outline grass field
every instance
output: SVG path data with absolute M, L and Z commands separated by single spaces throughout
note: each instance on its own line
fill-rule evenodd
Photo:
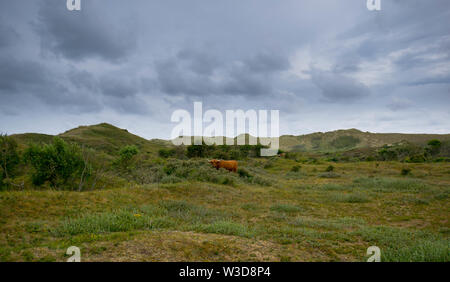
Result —
M 367 248 L 374 245 L 381 248 L 381 261 L 450 261 L 449 219 L 450 163 L 432 163 L 410 164 L 395 162 L 364 162 L 301 164 L 289 159 L 277 158 L 272 160 L 262 159 L 250 159 L 239 162 L 239 166 L 246 169 L 253 176 L 252 180 L 224 171 L 217 172 L 212 168 L 205 168 L 203 174 L 217 173 L 230 181 L 199 181 L 193 178 L 183 178 L 151 184 L 129 184 L 119 187 L 108 187 L 98 190 L 80 192 L 48 190 L 0 191 L 0 261 L 65 261 L 68 257 L 65 253 L 68 246 L 79 246 L 82 261 L 365 261 Z M 403 168 L 412 169 L 407 176 L 400 175 Z M 207 165 L 207 159 L 200 159 L 196 161 Z M 330 164 L 334 166 L 334 171 L 326 171 Z

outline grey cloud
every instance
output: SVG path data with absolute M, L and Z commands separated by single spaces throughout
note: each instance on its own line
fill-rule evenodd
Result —
M 272 92 L 272 87 L 269 81 L 272 78 L 262 74 L 249 72 L 244 68 L 234 67 L 236 68 L 232 68 L 228 75 L 223 84 L 220 85 L 221 89 L 220 90 L 221 93 L 227 93 L 236 95 L 253 96 L 257 96 L 265 94 Z
M 67 125 L 90 120 L 112 122 L 119 119 L 125 124 L 133 124 L 133 120 L 157 120 L 163 124 L 170 119 L 170 108 L 189 108 L 193 101 L 203 101 L 208 108 L 277 108 L 292 121 L 282 126 L 296 133 L 308 126 L 308 130 L 323 130 L 364 125 L 366 130 L 417 130 L 417 120 L 428 121 L 432 117 L 411 114 L 415 109 L 448 117 L 450 47 L 450 7 L 447 0 L 383 1 L 381 12 L 368 12 L 363 0 L 358 5 L 350 1 L 309 1 L 287 0 L 281 3 L 270 0 L 186 1 L 108 0 L 82 1 L 82 12 L 68 12 L 64 0 L 15 0 L 2 2 L 0 12 L 0 97 L 0 126 L 10 131 L 21 131 L 30 118 L 29 109 L 42 116 L 41 126 L 34 130 L 45 132 L 49 128 L 63 128 Z M 402 123 L 385 123 L 381 125 L 373 118 L 384 112 L 394 119 L 403 116 Z M 449 119 L 439 118 L 441 124 L 419 129 L 429 131 L 450 129 Z M 141 130 L 145 137 L 166 137 L 164 131 Z M 325 112 L 336 117 L 331 123 L 320 117 Z M 357 108 L 350 104 L 354 101 L 360 101 Z
M 355 80 L 349 77 L 344 76 L 339 74 L 330 72 L 317 70 L 313 70 L 311 73 L 313 82 L 317 87 L 321 89 L 323 97 L 325 101 L 332 102 L 353 102 L 362 98 L 369 95 L 370 91 L 368 87 L 362 83 Z
M 109 21 L 102 4 L 89 1 L 83 2 L 83 9 L 78 12 L 70 12 L 66 10 L 64 1 L 51 0 L 40 2 L 39 16 L 35 29 L 41 40 L 41 46 L 45 49 L 71 60 L 82 60 L 88 58 L 100 58 L 108 61 L 115 62 L 123 60 L 136 45 L 135 31 L 130 27 L 127 28 L 126 22 L 121 24 Z
M 279 54 L 262 53 L 246 58 L 236 58 L 227 62 L 220 61 L 210 53 L 202 57 L 203 51 L 183 50 L 174 58 L 158 61 L 156 64 L 156 70 L 158 78 L 158 83 L 162 92 L 173 95 L 185 94 L 195 96 L 203 96 L 224 94 L 250 96 L 256 96 L 269 93 L 273 91 L 272 81 L 277 80 L 280 72 L 287 70 L 290 66 L 288 58 Z
M 89 112 L 100 109 L 94 97 L 88 93 L 84 92 L 73 92 L 67 86 L 62 83 L 55 77 L 54 73 L 45 66 L 38 62 L 1 57 L 0 62 L 0 96 L 8 96 L 9 103 L 14 104 L 21 100 L 26 99 L 30 96 L 48 105 L 57 107 L 66 106 L 70 111 L 85 112 Z
M 67 79 L 75 86 L 78 91 L 88 90 L 89 91 L 97 91 L 99 82 L 98 81 L 94 76 L 93 74 L 92 74 L 87 71 L 83 70 L 71 69 L 67 74 Z
M 123 114 L 129 114 L 140 115 L 151 114 L 148 106 L 146 102 L 139 97 L 128 98 L 118 97 L 110 97 L 104 101 L 106 105 L 112 108 L 117 112 Z
M 3 48 L 10 46 L 15 43 L 16 43 L 20 36 L 19 35 L 11 26 L 4 24 L 0 19 L 0 49 Z
M 251 58 L 244 61 L 249 70 L 255 72 L 273 72 L 282 71 L 286 70 L 290 68 L 290 63 L 287 57 L 279 54 L 271 53 L 261 53 L 256 55 Z
M 188 65 L 189 69 L 198 74 L 205 75 L 211 75 L 215 68 L 219 67 L 219 61 L 216 57 L 209 53 L 204 51 L 200 51 L 192 49 L 184 49 L 177 54 L 177 58 L 185 61 Z
M 450 86 L 450 74 L 442 74 L 440 75 L 434 75 L 432 76 L 428 75 L 424 77 L 418 78 L 415 79 L 415 80 L 408 83 L 406 84 L 408 85 L 419 86 L 417 85 L 437 84 L 449 84 Z
M 413 105 L 412 101 L 408 100 L 409 99 L 394 98 L 387 106 L 390 110 L 394 111 L 398 111 L 407 109 L 412 107 Z
M 202 96 L 210 94 L 214 91 L 214 84 L 208 75 L 196 73 L 187 68 L 181 64 L 175 59 L 169 59 L 167 60 L 156 62 L 156 68 L 158 83 L 162 92 L 171 95 L 184 94 L 198 96 Z
M 111 77 L 104 77 L 100 79 L 99 86 L 102 93 L 106 96 L 122 97 L 127 97 L 134 96 L 138 91 L 137 83 L 135 82 L 129 81 L 125 79 L 119 79 L 116 77 L 109 76 Z
M 0 57 L 0 93 L 4 93 L 4 95 L 12 95 L 12 94 L 22 90 L 29 89 L 33 87 L 43 83 L 47 83 L 48 77 L 46 69 L 40 64 L 36 62 L 19 60 L 9 57 Z

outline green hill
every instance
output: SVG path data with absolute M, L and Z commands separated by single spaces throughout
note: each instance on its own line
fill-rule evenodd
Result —
M 282 150 L 291 151 L 322 151 L 320 152 L 344 151 L 359 148 L 377 148 L 386 145 L 394 144 L 403 142 L 407 142 L 419 145 L 425 145 L 429 140 L 436 139 L 443 141 L 450 141 L 450 134 L 412 134 L 390 133 L 377 133 L 363 132 L 356 129 L 350 129 L 348 130 L 340 130 L 324 133 L 320 132 L 304 135 L 297 136 L 287 135 L 281 136 L 280 141 L 280 146 Z
M 110 154 L 116 154 L 123 146 L 130 145 L 136 145 L 142 152 L 154 154 L 161 148 L 169 146 L 171 143 L 167 141 L 157 139 L 147 140 L 131 133 L 125 129 L 121 129 L 112 125 L 104 123 L 88 126 L 80 126 L 57 135 L 66 141 L 72 142 L 92 148 Z M 27 133 L 23 134 L 16 134 L 11 136 L 19 143 L 20 146 L 24 146 L 30 143 L 50 143 L 54 136 L 34 133 Z
M 280 149 L 287 151 L 322 152 L 326 152 L 345 151 L 362 148 L 378 148 L 386 145 L 395 144 L 406 142 L 418 145 L 425 145 L 430 139 L 438 139 L 444 142 L 450 140 L 450 134 L 412 134 L 390 133 L 375 133 L 365 132 L 355 129 L 339 130 L 325 133 L 319 132 L 300 136 L 284 135 L 280 137 Z M 134 145 L 138 146 L 140 150 L 147 153 L 154 154 L 161 148 L 173 146 L 170 141 L 158 139 L 148 140 L 133 134 L 127 131 L 106 123 L 96 124 L 98 125 L 84 126 L 80 126 L 58 135 L 66 141 L 73 142 L 93 148 L 110 154 L 114 154 L 122 147 L 128 145 Z M 20 134 L 12 135 L 21 146 L 31 143 L 48 143 L 52 140 L 53 136 L 49 135 L 33 133 Z M 246 140 L 248 140 L 248 134 L 246 134 Z

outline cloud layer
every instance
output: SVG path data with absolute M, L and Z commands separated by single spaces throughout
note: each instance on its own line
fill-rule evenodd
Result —
M 0 4 L 0 131 L 11 133 L 30 131 L 37 132 L 58 133 L 77 125 L 101 122 L 110 122 L 148 138 L 168 138 L 171 130 L 170 115 L 176 109 L 192 110 L 192 101 L 203 101 L 205 108 L 228 109 L 280 109 L 281 134 L 294 134 L 354 127 L 376 132 L 450 132 L 450 6 L 446 0 L 424 1 L 382 1 L 382 12 L 367 11 L 365 0 L 351 1 L 304 1 L 234 0 L 150 1 L 138 0 L 130 2 L 115 0 L 82 1 L 82 10 L 78 12 L 67 11 L 64 0 L 16 0 Z

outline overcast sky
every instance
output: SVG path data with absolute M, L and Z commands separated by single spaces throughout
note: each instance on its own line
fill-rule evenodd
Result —
M 193 110 L 193 101 L 202 101 L 205 109 L 280 110 L 280 134 L 297 134 L 351 128 L 374 132 L 450 133 L 450 0 L 381 0 L 382 11 L 368 11 L 365 0 L 171 0 L 82 0 L 82 11 L 67 11 L 65 0 L 0 0 L 0 131 L 9 133 L 36 132 L 56 134 L 77 126 L 108 122 L 146 138 L 169 138 L 174 124 L 170 122 L 171 113 L 177 109 Z

